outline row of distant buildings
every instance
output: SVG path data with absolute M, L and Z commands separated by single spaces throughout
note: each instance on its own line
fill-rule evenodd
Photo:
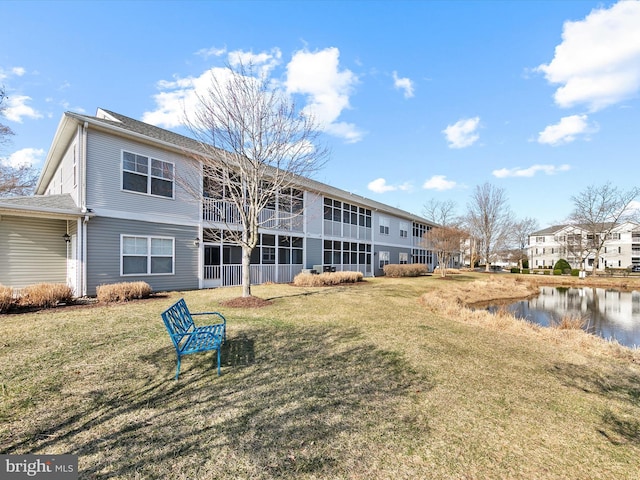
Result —
M 586 229 L 575 225 L 558 225 L 537 231 L 530 235 L 528 250 L 529 266 L 533 268 L 552 268 L 559 259 L 566 259 L 573 268 L 588 270 L 592 270 L 596 261 L 593 245 L 603 240 L 603 245 L 599 253 L 598 269 L 640 267 L 640 224 L 632 222 L 625 222 L 611 229 L 608 225 L 603 230 L 609 232 L 604 239 L 598 234 Z

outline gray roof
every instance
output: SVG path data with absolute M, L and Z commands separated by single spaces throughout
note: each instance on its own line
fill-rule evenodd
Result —
M 131 118 L 106 109 L 99 108 L 96 117 L 89 117 L 72 113 L 68 114 L 80 117 L 84 119 L 89 119 L 118 128 L 123 128 L 129 131 L 154 139 L 186 149 L 201 151 L 202 149 L 199 142 L 192 138 L 149 124 Z
M 61 194 L 59 195 L 41 195 L 18 197 L 0 198 L 0 213 L 31 216 L 39 214 L 53 218 L 63 218 L 78 217 L 86 214 L 75 203 L 70 194 Z
M 529 235 L 533 236 L 537 236 L 550 235 L 568 226 L 567 224 L 563 224 L 561 225 L 557 225 L 551 226 L 541 230 L 534 232 Z
M 87 122 L 97 128 L 102 126 L 112 132 L 119 132 L 124 135 L 133 135 L 143 141 L 162 144 L 167 148 L 171 148 L 183 152 L 188 151 L 209 155 L 213 147 L 208 145 L 206 149 L 201 143 L 194 139 L 174 132 L 145 123 L 103 108 L 99 108 L 95 117 L 67 111 L 60 124 L 64 124 L 64 117 L 72 119 L 79 123 Z M 346 201 L 354 201 L 370 208 L 384 211 L 422 223 L 436 225 L 435 223 L 417 215 L 347 191 L 342 190 L 309 178 L 299 177 L 301 188 L 306 188 L 334 196 Z M 43 180 L 54 173 L 54 169 L 50 167 L 47 171 L 43 170 L 37 189 L 41 189 L 47 182 Z M 45 164 L 45 169 L 52 155 L 51 151 Z M 67 134 L 71 133 L 74 129 L 70 129 Z

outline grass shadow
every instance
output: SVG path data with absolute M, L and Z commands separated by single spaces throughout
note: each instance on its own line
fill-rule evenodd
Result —
M 2 453 L 62 452 L 80 455 L 80 478 L 298 478 L 304 476 L 331 478 L 349 476 L 348 465 L 354 460 L 350 442 L 371 435 L 393 438 L 428 435 L 427 425 L 419 426 L 394 409 L 414 390 L 428 390 L 429 380 L 413 371 L 401 355 L 364 343 L 356 328 L 294 327 L 254 327 L 233 335 L 222 350 L 223 375 L 218 378 L 215 372 L 215 352 L 185 356 L 179 381 L 174 381 L 175 355 L 170 347 L 158 347 L 136 354 L 132 365 L 114 365 L 105 371 L 101 383 L 79 393 L 77 397 L 58 402 L 50 400 L 31 428 L 20 435 L 2 439 Z M 358 449 L 354 455 L 366 455 L 366 450 Z
M 626 366 L 611 366 L 605 369 L 596 370 L 585 366 L 568 363 L 554 365 L 551 370 L 560 380 L 563 384 L 585 392 L 601 396 L 611 401 L 611 408 L 607 408 L 601 416 L 601 426 L 598 431 L 613 444 L 632 443 L 640 446 L 640 420 L 637 416 L 640 412 L 640 375 Z

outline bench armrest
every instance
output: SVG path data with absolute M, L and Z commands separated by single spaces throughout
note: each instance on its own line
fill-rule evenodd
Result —
M 224 323 L 226 323 L 226 319 L 225 318 L 221 313 L 217 312 L 199 312 L 197 313 L 191 313 L 192 316 L 209 315 L 215 315 L 219 317 L 223 320 Z

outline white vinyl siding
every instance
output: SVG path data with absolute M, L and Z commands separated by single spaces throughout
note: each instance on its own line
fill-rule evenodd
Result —
M 66 222 L 62 220 L 38 219 L 3 215 L 0 219 L 0 265 L 0 284 L 16 288 L 20 288 L 37 283 L 66 283 L 66 262 L 68 245 L 64 240 L 63 236 L 66 232 Z
M 201 216 L 201 210 L 194 198 L 174 181 L 174 195 L 173 199 L 127 191 L 122 189 L 122 151 L 132 152 L 150 158 L 161 159 L 174 165 L 174 178 L 188 175 L 185 170 L 185 164 L 191 162 L 188 158 L 172 152 L 89 129 L 87 151 L 88 158 L 86 171 L 87 181 L 87 206 L 100 216 L 112 216 L 150 222 L 175 223 L 188 223 L 195 224 Z

